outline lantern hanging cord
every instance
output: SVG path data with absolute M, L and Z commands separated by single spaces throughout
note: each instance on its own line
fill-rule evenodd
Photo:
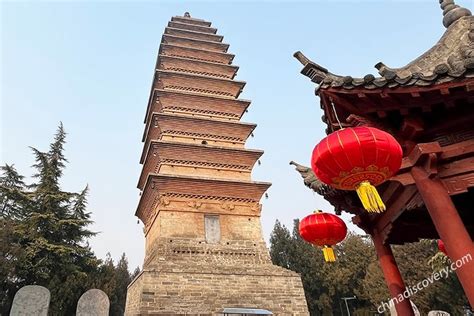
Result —
M 331 97 L 329 97 L 330 102 L 332 107 L 333 112 L 337 121 L 339 125 L 340 129 L 343 129 L 342 124 L 339 119 L 334 103 Z

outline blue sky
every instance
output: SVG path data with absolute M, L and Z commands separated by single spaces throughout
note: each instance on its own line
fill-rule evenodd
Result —
M 145 238 L 134 214 L 139 197 L 136 185 L 140 171 L 141 136 L 144 128 L 143 121 L 158 48 L 163 31 L 171 17 L 189 11 L 193 17 L 211 21 L 235 55 L 234 63 L 240 66 L 236 79 L 248 82 L 241 97 L 253 101 L 242 121 L 258 123 L 254 137 L 248 140 L 247 147 L 265 150 L 261 166 L 255 166 L 253 179 L 273 182 L 268 199 L 263 199 L 262 225 L 267 240 L 276 219 L 291 227 L 293 218 L 301 218 L 316 208 L 333 210 L 327 203 L 304 186 L 299 176 L 288 163 L 291 159 L 308 165 L 313 147 L 323 137 L 325 128 L 320 118 L 319 100 L 314 96 L 314 84 L 299 73 L 301 66 L 291 55 L 298 50 L 334 73 L 357 76 L 376 72 L 372 66 L 381 61 L 393 68 L 404 65 L 431 47 L 443 33 L 442 12 L 436 0 L 420 1 L 375 1 L 237 2 L 115 1 L 1 2 L 1 152 L 0 163 L 14 163 L 21 173 L 31 176 L 33 160 L 29 145 L 45 151 L 60 120 L 68 133 L 66 152 L 69 163 L 62 182 L 64 189 L 74 191 L 90 186 L 89 209 L 95 222 L 92 228 L 101 233 L 90 242 L 99 258 L 110 252 L 115 259 L 125 252 L 132 267 L 142 264 Z M 472 10 L 473 1 L 456 1 Z

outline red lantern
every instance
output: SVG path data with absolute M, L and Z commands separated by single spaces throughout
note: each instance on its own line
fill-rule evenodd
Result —
M 385 206 L 374 186 L 381 184 L 392 176 L 400 169 L 402 158 L 402 150 L 400 144 L 388 133 L 372 127 L 356 127 L 352 128 L 345 128 L 332 133 L 322 140 L 315 146 L 312 156 L 312 168 L 318 178 L 323 182 L 337 189 L 344 190 L 356 190 L 364 208 L 370 212 L 381 212 L 385 210 Z
M 300 221 L 299 228 L 300 236 L 306 241 L 311 244 L 323 247 L 323 253 L 326 262 L 334 262 L 336 258 L 333 250 L 331 246 L 341 242 L 346 237 L 347 231 L 346 223 L 336 215 L 319 211 L 305 217 Z
M 438 250 L 443 253 L 447 256 L 446 248 L 445 247 L 444 242 L 440 239 L 439 238 L 437 242 L 438 248 Z

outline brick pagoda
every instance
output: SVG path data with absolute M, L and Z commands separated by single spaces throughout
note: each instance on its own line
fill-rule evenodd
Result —
M 229 45 L 222 43 L 223 36 L 217 35 L 210 22 L 192 18 L 187 13 L 182 17 L 172 17 L 162 38 L 145 119 L 144 148 L 141 157 L 143 168 L 138 183 L 142 195 L 135 215 L 143 222 L 146 241 L 146 253 L 142 272 L 128 287 L 126 310 L 127 315 L 151 314 L 220 314 L 227 308 L 245 308 L 264 309 L 276 314 L 304 315 L 308 313 L 300 277 L 295 273 L 272 265 L 262 234 L 260 220 L 261 208 L 260 199 L 271 183 L 251 181 L 251 170 L 264 151 L 244 149 L 244 145 L 256 125 L 239 121 L 251 102 L 238 98 L 246 82 L 234 80 L 238 67 L 231 64 L 234 55 L 227 53 Z

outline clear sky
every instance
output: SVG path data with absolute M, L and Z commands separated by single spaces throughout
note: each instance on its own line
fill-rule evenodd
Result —
M 267 240 L 276 219 L 291 227 L 293 218 L 301 218 L 317 208 L 332 210 L 328 203 L 304 186 L 300 177 L 288 163 L 291 159 L 307 165 L 314 145 L 323 137 L 325 127 L 322 122 L 319 101 L 314 95 L 314 84 L 300 74 L 301 66 L 291 55 L 299 49 L 311 59 L 338 74 L 358 76 L 376 72 L 372 66 L 381 61 L 393 68 L 404 65 L 431 47 L 443 33 L 442 13 L 437 0 L 415 1 L 328 1 L 284 2 L 279 1 L 247 2 L 105 1 L 4 2 L 0 0 L 1 12 L 1 163 L 14 163 L 22 174 L 32 175 L 33 156 L 28 145 L 46 151 L 60 120 L 68 133 L 65 156 L 70 160 L 62 182 L 64 190 L 79 191 L 88 183 L 90 187 L 89 209 L 95 222 L 92 228 L 101 233 L 92 239 L 91 246 L 98 256 L 103 258 L 108 251 L 116 259 L 125 251 L 132 268 L 142 263 L 144 252 L 144 238 L 141 226 L 134 215 L 139 196 L 136 186 L 141 166 L 139 162 L 144 117 L 158 48 L 163 31 L 171 17 L 189 11 L 191 16 L 211 21 L 230 46 L 229 52 L 236 55 L 234 63 L 241 66 L 236 79 L 248 82 L 240 97 L 254 101 L 242 121 L 258 123 L 254 138 L 249 139 L 246 147 L 266 150 L 260 166 L 255 166 L 253 179 L 272 182 L 268 199 L 263 199 L 262 219 L 264 235 Z M 457 0 L 459 4 L 471 9 L 474 2 Z

